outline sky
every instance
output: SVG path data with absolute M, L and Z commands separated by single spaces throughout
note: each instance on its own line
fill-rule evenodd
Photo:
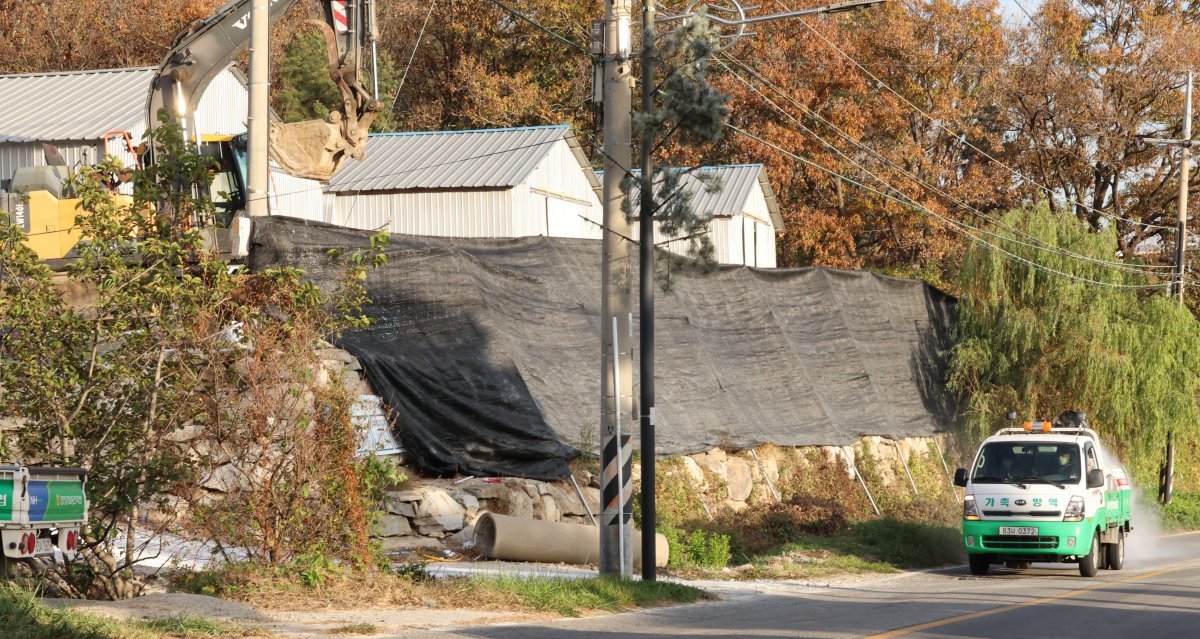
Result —
M 1000 6 L 1005 18 L 1005 23 L 1021 25 L 1028 22 L 1028 18 L 1021 9 L 1021 6 L 1032 15 L 1040 5 L 1040 0 L 1000 0 Z

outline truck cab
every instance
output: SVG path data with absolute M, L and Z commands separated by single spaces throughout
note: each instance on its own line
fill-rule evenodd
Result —
M 1065 426 L 1061 417 L 1058 422 L 1029 421 L 1020 428 L 1004 428 L 981 444 L 970 469 L 961 468 L 956 471 L 955 484 L 965 488 L 963 515 L 963 540 L 973 574 L 986 575 L 994 563 L 1014 568 L 1027 568 L 1031 562 L 1055 562 L 1078 563 L 1081 576 L 1093 577 L 1100 568 L 1121 569 L 1124 563 L 1125 537 L 1131 530 L 1131 488 L 1124 470 L 1103 448 L 1097 433 L 1084 425 Z

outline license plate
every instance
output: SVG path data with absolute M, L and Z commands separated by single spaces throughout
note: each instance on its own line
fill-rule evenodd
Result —
M 1006 535 L 1038 536 L 1040 530 L 1036 527 L 1025 527 L 1001 526 L 999 529 L 999 534 Z

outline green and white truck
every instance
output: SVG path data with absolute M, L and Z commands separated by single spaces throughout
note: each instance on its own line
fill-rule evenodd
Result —
M 994 563 L 1017 569 L 1028 568 L 1032 562 L 1078 563 L 1081 576 L 1092 577 L 1102 568 L 1120 570 L 1124 563 L 1126 537 L 1133 529 L 1131 520 L 1132 500 L 1131 485 L 1123 468 L 1105 451 L 1096 432 L 1086 426 L 1086 415 L 1068 412 L 1055 421 L 1025 422 L 1022 428 L 1004 428 L 982 442 L 971 469 L 957 468 L 954 484 L 965 488 L 963 512 L 963 540 L 972 574 L 986 575 Z
M 72 557 L 82 544 L 81 528 L 87 523 L 89 505 L 86 496 L 86 473 L 81 469 L 74 468 L 0 465 L 0 576 L 7 574 L 15 563 L 25 559 L 54 556 L 56 547 L 66 559 Z

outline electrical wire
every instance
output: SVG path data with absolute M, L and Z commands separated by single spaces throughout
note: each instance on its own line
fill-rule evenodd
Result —
M 430 19 L 436 5 L 436 0 L 431 0 L 428 12 L 423 23 L 403 73 L 392 104 L 391 109 L 395 110 L 402 89 L 405 83 L 407 75 L 417 52 Z
M 1079 283 L 1118 289 L 1130 289 L 1141 290 L 1166 288 L 1172 286 L 1171 282 L 1152 284 L 1132 284 L 1108 282 L 1083 277 L 1047 266 L 1020 256 L 986 240 L 974 233 L 982 230 L 969 224 L 948 218 L 904 196 L 899 197 L 876 189 L 862 182 L 841 174 L 785 149 L 776 144 L 727 122 L 726 127 L 741 135 L 773 149 L 805 165 L 844 180 L 849 183 L 910 208 L 918 212 L 935 218 L 948 225 L 949 229 L 964 235 L 970 239 L 1005 258 L 1019 262 L 1041 271 L 1069 279 Z
M 806 21 L 802 21 L 805 27 L 834 50 L 883 88 L 890 92 L 927 119 L 935 126 L 958 139 L 964 144 L 1007 170 L 1016 177 L 1037 187 L 1051 196 L 1055 194 L 1054 190 L 1029 177 L 970 142 L 964 134 L 954 131 L 923 110 L 878 77 Z M 1070 198 L 1064 192 L 1063 197 L 1069 203 L 1075 206 L 1094 213 L 1113 222 L 1121 222 L 1158 230 L 1172 230 L 1173 227 L 1151 224 L 1128 218 L 1119 217 L 1099 210 Z
M 1037 244 L 1020 241 L 985 230 L 986 234 L 1035 249 L 1061 255 L 1116 270 L 1139 273 L 1149 269 L 1169 269 L 1173 266 L 1138 265 L 1095 258 L 1047 244 L 1042 239 L 1006 225 L 958 198 L 898 165 L 880 153 L 856 140 L 840 128 L 806 107 L 780 87 L 740 61 L 733 61 L 741 68 L 810 116 L 828 127 L 848 142 L 869 153 L 906 177 L 984 220 L 1017 236 L 1026 238 Z M 737 79 L 761 97 L 777 111 L 794 122 L 807 133 L 852 164 L 892 190 L 901 191 L 845 154 L 834 145 L 809 128 L 800 120 L 777 104 L 756 87 L 729 67 L 723 59 L 715 60 Z
M 586 48 L 547 27 L 531 17 L 521 12 L 499 0 L 487 0 L 490 2 L 503 9 L 513 15 L 529 23 L 548 35 L 591 57 L 590 51 Z

